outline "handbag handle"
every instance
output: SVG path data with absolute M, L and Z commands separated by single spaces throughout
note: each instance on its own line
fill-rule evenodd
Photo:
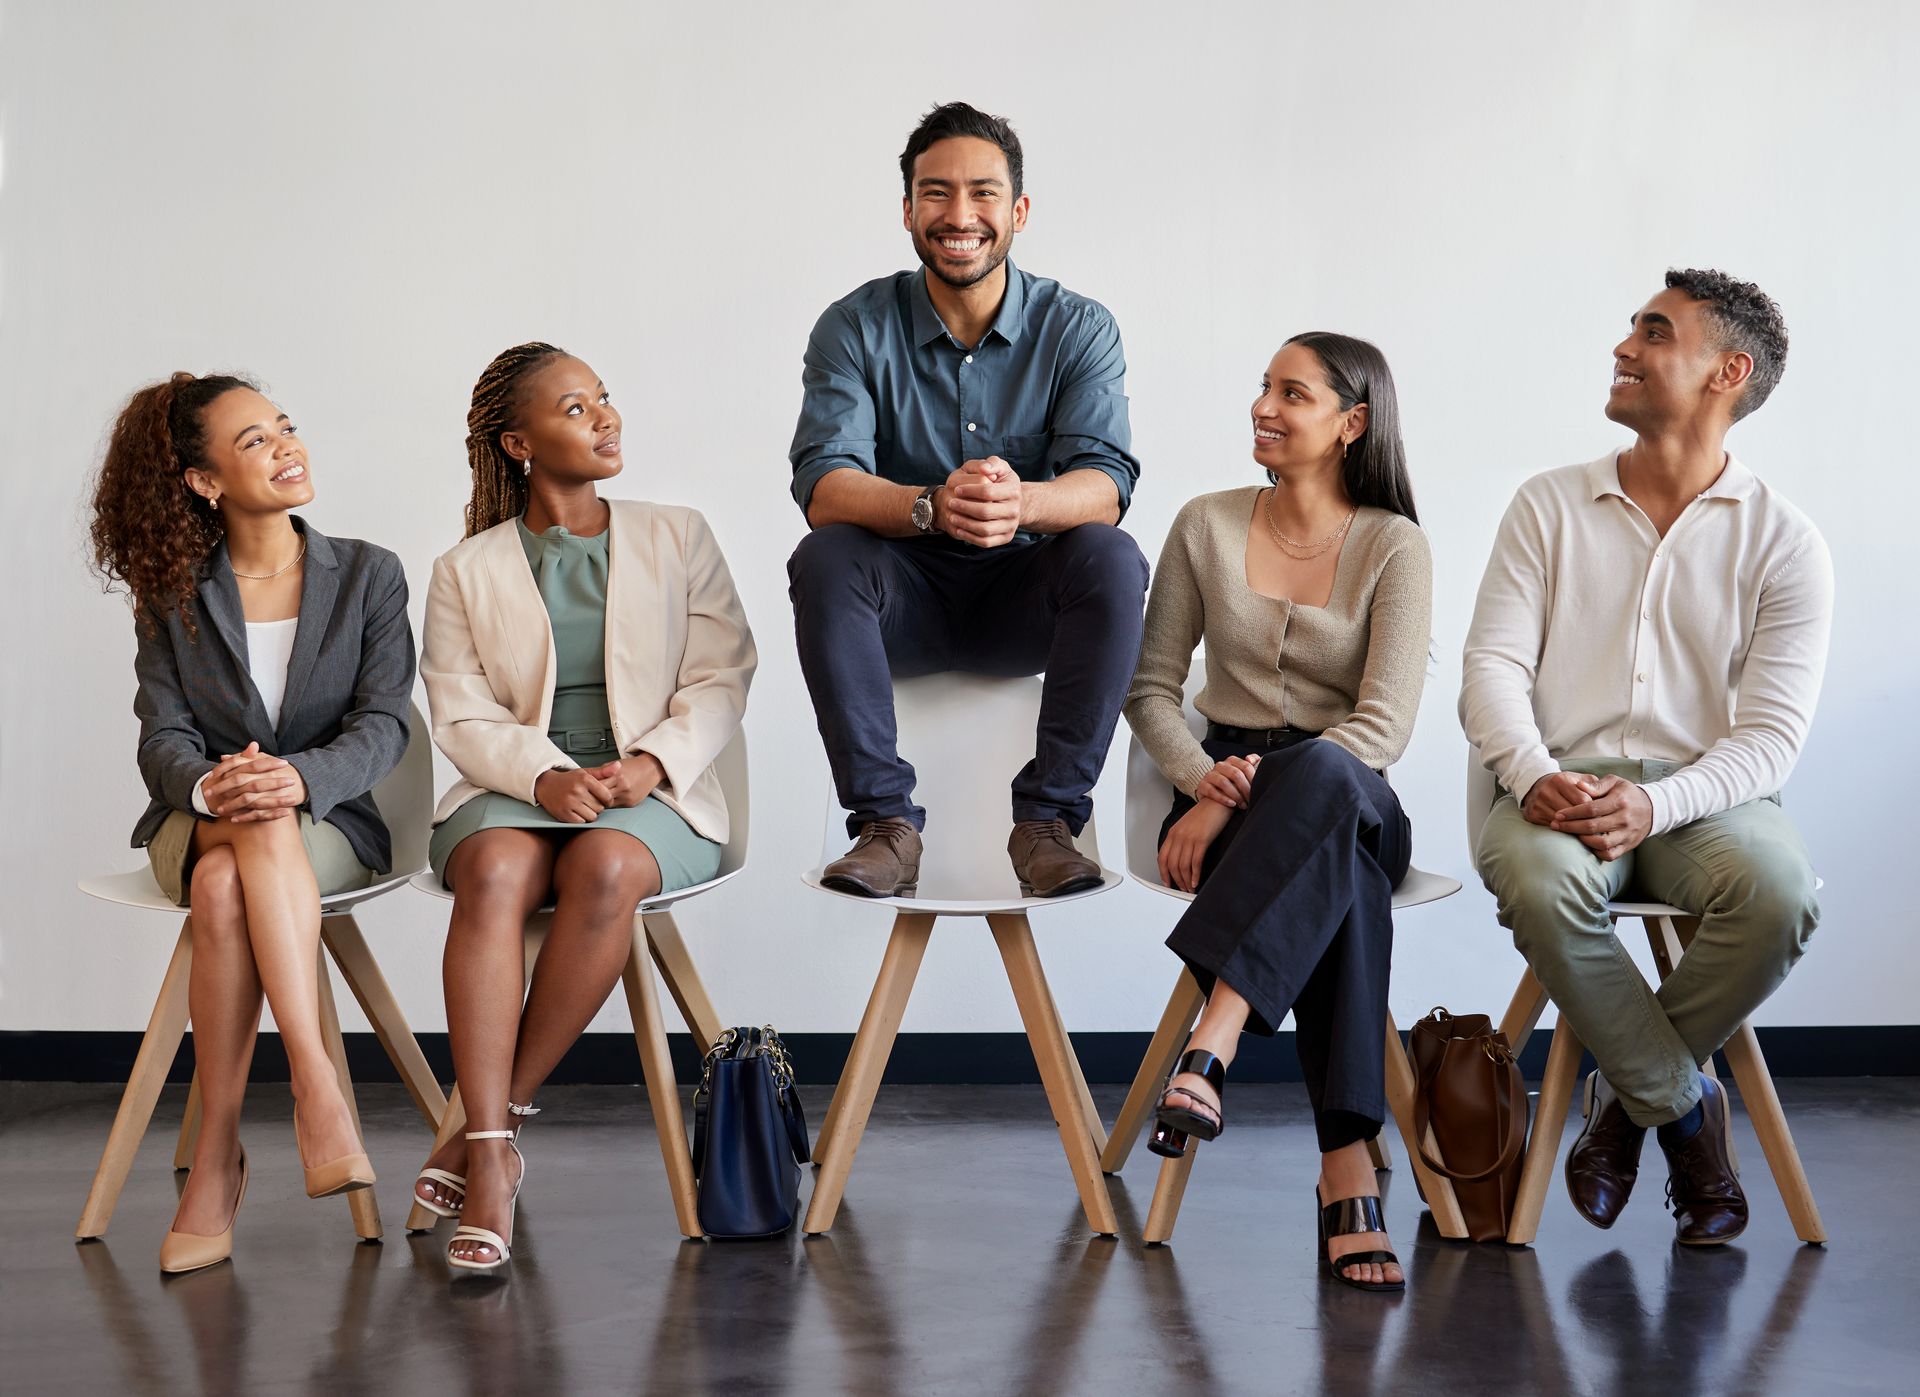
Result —
M 1505 1117 L 1504 1133 L 1505 1143 L 1497 1160 L 1487 1169 L 1471 1173 L 1456 1171 L 1434 1157 L 1427 1147 L 1431 1116 L 1429 1082 L 1422 1081 L 1416 1094 L 1415 1111 L 1415 1147 L 1423 1162 L 1434 1171 L 1455 1182 L 1480 1182 L 1496 1176 L 1509 1166 L 1524 1144 L 1525 1132 L 1524 1115 L 1513 1112 L 1507 1092 L 1499 1090 L 1500 1067 L 1512 1067 L 1511 1055 L 1496 1057 L 1497 1043 L 1488 1035 L 1478 1041 L 1493 1076 L 1496 1117 Z

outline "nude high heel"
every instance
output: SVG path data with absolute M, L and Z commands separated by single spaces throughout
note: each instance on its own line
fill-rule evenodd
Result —
M 445 1218 L 458 1218 L 463 1210 L 468 1179 L 463 1175 L 435 1167 L 423 1167 L 416 1177 L 414 1194 L 419 1205 L 435 1215 Z M 459 1196 L 452 1204 L 443 1204 L 420 1193 L 418 1185 L 423 1182 L 434 1184 L 443 1190 L 458 1190 Z M 523 1119 L 539 1114 L 541 1109 L 529 1104 L 523 1106 L 508 1102 L 508 1113 Z M 515 1126 L 513 1134 L 516 1141 L 519 1125 Z
M 160 1248 L 159 1264 L 163 1273 L 173 1274 L 188 1272 L 212 1266 L 230 1258 L 237 1215 L 244 1198 L 249 1178 L 248 1161 L 243 1150 L 240 1163 L 240 1183 L 228 1225 L 222 1233 L 210 1235 L 180 1233 L 169 1229 Z
M 363 1151 L 340 1156 L 309 1169 L 303 1164 L 305 1192 L 309 1198 L 323 1198 L 370 1187 L 378 1181 L 369 1158 Z M 298 1103 L 295 1112 L 297 1122 Z
M 511 1260 L 511 1235 L 514 1217 L 517 1212 L 517 1197 L 524 1182 L 526 1163 L 518 1148 L 514 1130 L 469 1132 L 463 1137 L 469 1141 L 487 1139 L 505 1139 L 520 1162 L 520 1169 L 510 1202 L 509 1236 L 505 1238 L 489 1229 L 463 1223 L 455 1229 L 448 1244 L 447 1261 L 450 1267 L 485 1275 L 494 1275 Z M 464 1243 L 480 1243 L 492 1248 L 496 1255 L 492 1261 L 484 1261 L 455 1255 L 455 1250 Z

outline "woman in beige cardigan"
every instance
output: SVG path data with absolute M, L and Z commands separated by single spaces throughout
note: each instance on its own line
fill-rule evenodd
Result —
M 1242 1030 L 1271 1035 L 1291 1010 L 1323 1157 L 1316 1193 L 1322 1273 L 1366 1290 L 1403 1290 L 1403 1274 L 1387 1243 L 1366 1145 L 1385 1119 L 1383 1046 L 1394 886 L 1409 868 L 1410 826 L 1382 772 L 1401 756 L 1411 733 L 1424 681 L 1431 613 L 1431 556 L 1415 515 L 1389 368 L 1375 346 L 1346 336 L 1310 332 L 1288 341 L 1271 361 L 1252 409 L 1252 458 L 1273 483 L 1200 496 L 1183 507 L 1169 535 L 1151 586 L 1141 658 L 1124 710 L 1131 726 L 1178 792 L 1161 834 L 1160 876 L 1196 896 L 1168 940 L 1208 993 L 1207 1005 L 1161 1100 L 1151 1149 L 1173 1157 L 1221 1132 L 1224 1078 Z M 1208 722 L 1206 740 L 1195 739 L 1182 714 L 1182 693 L 1194 650 L 1204 639 L 1206 683 L 1195 703 Z
M 491 1273 L 510 1259 L 513 1208 L 525 1168 L 514 1138 L 537 1089 L 609 995 L 629 956 L 634 911 L 640 900 L 714 877 L 730 819 L 711 764 L 739 728 L 757 656 L 724 559 L 703 517 L 691 509 L 598 497 L 596 484 L 621 472 L 621 417 L 592 369 L 554 346 L 530 342 L 503 352 L 474 388 L 467 442 L 474 483 L 465 541 L 436 561 L 428 596 L 423 665 L 436 743 L 462 775 L 437 809 L 429 862 L 455 894 L 443 969 L 452 1052 L 471 1130 L 432 1156 L 415 1189 L 432 1211 L 462 1219 L 447 1252 L 452 1267 Z M 550 901 L 556 909 L 522 1006 L 522 931 L 528 916 Z

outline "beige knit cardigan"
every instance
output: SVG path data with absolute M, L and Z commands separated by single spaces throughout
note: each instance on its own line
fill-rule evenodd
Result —
M 1400 758 L 1411 736 L 1424 682 L 1431 633 L 1432 563 L 1426 536 L 1416 523 L 1388 510 L 1359 508 L 1343 545 L 1327 606 L 1313 607 L 1260 595 L 1246 583 L 1246 543 L 1261 487 L 1251 486 L 1196 497 L 1181 509 L 1169 533 L 1151 584 L 1140 660 L 1123 710 L 1131 727 L 1171 783 L 1189 795 L 1214 764 L 1183 719 L 1183 689 L 1196 645 L 1204 641 L 1205 684 L 1194 703 L 1210 722 L 1258 730 L 1286 726 L 1317 731 L 1378 771 Z

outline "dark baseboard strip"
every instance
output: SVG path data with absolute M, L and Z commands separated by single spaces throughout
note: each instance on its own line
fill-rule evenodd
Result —
M 1761 1028 L 1757 1034 L 1774 1076 L 1920 1076 L 1920 1025 Z M 1032 1084 L 1039 1080 L 1025 1036 L 1017 1033 L 904 1033 L 897 1038 L 884 1081 L 897 1084 Z M 138 1032 L 0 1031 L 0 1081 L 125 1082 L 142 1038 Z M 622 1033 L 591 1033 L 581 1039 L 552 1076 L 557 1084 L 627 1084 L 641 1076 L 632 1036 Z M 1131 1082 L 1151 1038 L 1144 1032 L 1074 1033 L 1073 1042 L 1090 1083 Z M 1300 1071 L 1290 1032 L 1269 1039 L 1247 1038 L 1231 1071 L 1237 1082 L 1299 1082 Z M 786 1034 L 786 1041 L 802 1082 L 827 1085 L 836 1081 L 850 1049 L 852 1034 Z M 399 1080 L 372 1033 L 346 1035 L 349 1063 L 357 1081 Z M 277 1034 L 262 1033 L 251 1072 L 255 1081 L 287 1081 L 286 1059 Z M 685 1084 L 697 1077 L 698 1054 L 688 1034 L 669 1035 L 677 1077 Z M 451 1080 L 451 1060 L 444 1032 L 418 1036 L 426 1057 L 441 1080 Z M 1527 1077 L 1538 1079 L 1550 1044 L 1551 1030 L 1541 1030 L 1530 1037 L 1520 1060 Z M 185 1083 L 191 1075 L 190 1034 L 171 1068 L 169 1080 Z

